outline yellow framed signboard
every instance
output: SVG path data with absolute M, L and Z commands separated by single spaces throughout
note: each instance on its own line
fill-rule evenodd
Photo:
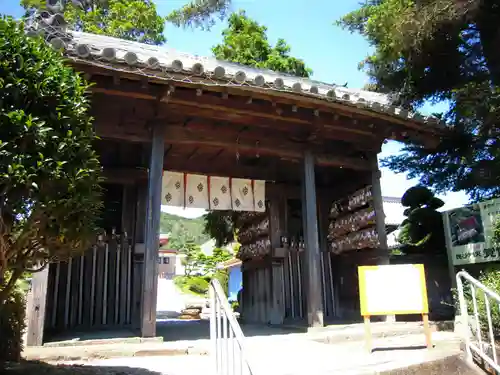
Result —
M 360 266 L 358 269 L 360 304 L 361 315 L 364 317 L 365 325 L 365 332 L 368 349 L 371 353 L 370 317 L 384 315 L 417 314 L 421 314 L 424 324 L 424 329 L 427 347 L 431 348 L 431 337 L 428 316 L 429 309 L 425 274 L 425 270 L 423 264 L 406 264 L 402 265 Z
M 360 302 L 362 316 L 390 315 L 403 314 L 428 314 L 428 302 L 425 275 L 424 266 L 421 264 L 406 264 L 404 265 L 364 266 L 358 267 Z

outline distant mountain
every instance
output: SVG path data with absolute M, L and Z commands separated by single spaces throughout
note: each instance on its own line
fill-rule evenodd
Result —
M 167 247 L 171 249 L 178 249 L 187 242 L 193 242 L 199 245 L 203 244 L 210 239 L 210 236 L 204 233 L 204 221 L 203 217 L 194 219 L 190 219 L 162 212 L 160 222 L 160 233 L 164 234 L 169 233 L 171 234 Z

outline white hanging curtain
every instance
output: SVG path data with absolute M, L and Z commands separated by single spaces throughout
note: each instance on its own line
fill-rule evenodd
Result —
M 265 212 L 265 181 L 211 176 L 164 171 L 162 182 L 162 205 L 210 210 L 224 210 Z
M 190 208 L 209 209 L 209 196 L 208 191 L 207 176 L 201 175 L 188 174 L 186 180 L 185 207 Z
M 253 183 L 254 187 L 253 185 L 254 198 L 255 206 L 254 208 L 256 212 L 264 212 L 266 211 L 265 200 L 265 181 L 261 180 L 254 180 Z
M 184 196 L 185 188 L 184 173 L 174 172 L 168 171 L 164 171 L 162 179 L 162 199 L 161 204 L 164 205 L 180 207 L 184 207 Z
M 232 179 L 231 182 L 232 210 L 237 211 L 254 211 L 254 198 L 253 191 L 252 180 L 242 179 Z
M 231 210 L 231 202 L 230 179 L 226 177 L 221 177 L 209 176 L 209 182 L 210 210 Z

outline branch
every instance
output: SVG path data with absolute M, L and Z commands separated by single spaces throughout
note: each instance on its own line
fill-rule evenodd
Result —
M 49 264 L 50 262 L 46 259 L 44 259 L 43 262 L 43 264 L 37 268 L 28 269 L 30 268 L 24 268 L 25 273 L 26 272 L 35 273 L 43 271 Z

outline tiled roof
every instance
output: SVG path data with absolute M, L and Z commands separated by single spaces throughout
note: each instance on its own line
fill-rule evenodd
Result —
M 299 96 L 306 96 L 363 108 L 388 114 L 400 118 L 413 120 L 432 125 L 440 125 L 435 117 L 424 117 L 417 113 L 412 113 L 392 105 L 392 98 L 387 95 L 361 90 L 352 89 L 308 79 L 261 69 L 257 69 L 242 65 L 219 60 L 212 57 L 205 57 L 179 52 L 171 48 L 149 45 L 105 36 L 79 32 L 72 32 L 69 41 L 58 38 L 51 39 L 51 43 L 58 48 L 65 47 L 65 55 L 79 61 L 83 61 L 106 68 L 130 71 L 168 80 L 179 80 L 185 82 L 195 82 L 207 85 L 242 86 L 292 93 Z

